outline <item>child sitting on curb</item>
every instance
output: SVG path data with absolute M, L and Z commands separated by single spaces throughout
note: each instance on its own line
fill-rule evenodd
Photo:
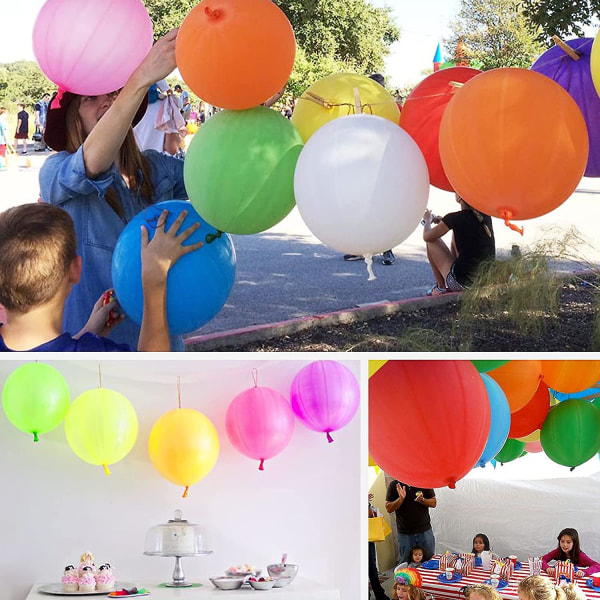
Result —
M 64 305 L 73 285 L 79 282 L 81 271 L 81 259 L 76 253 L 77 243 L 73 221 L 67 212 L 50 204 L 27 204 L 9 209 L 0 215 L 0 303 L 5 307 L 7 322 L 0 327 L 0 351 L 90 352 L 97 351 L 134 351 L 129 345 L 116 343 L 103 337 L 124 317 L 109 319 L 111 312 L 117 308 L 114 301 L 104 307 L 102 297 L 97 301 L 84 328 L 74 335 L 62 332 Z M 138 351 L 170 351 L 170 344 L 166 314 L 166 283 L 168 270 L 182 256 L 200 247 L 202 242 L 186 246 L 181 245 L 199 226 L 198 222 L 179 234 L 179 229 L 187 213 L 183 211 L 167 232 L 164 226 L 169 211 L 163 211 L 159 219 L 153 239 L 149 242 L 147 229 L 142 226 L 142 285 L 144 294 L 144 307 Z

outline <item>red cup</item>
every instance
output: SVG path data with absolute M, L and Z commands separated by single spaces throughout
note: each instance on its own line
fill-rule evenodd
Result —
M 590 579 L 592 579 L 592 584 L 596 587 L 600 587 L 600 576 L 594 576 Z

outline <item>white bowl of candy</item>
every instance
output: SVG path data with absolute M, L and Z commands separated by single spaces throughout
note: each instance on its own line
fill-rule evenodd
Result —
M 262 577 L 258 578 L 254 577 L 249 577 L 248 581 L 252 588 L 258 590 L 268 590 L 274 587 L 276 580 L 270 577 Z

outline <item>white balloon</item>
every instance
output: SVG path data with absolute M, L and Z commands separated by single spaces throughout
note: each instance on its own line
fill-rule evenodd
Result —
M 420 222 L 426 207 L 429 193 L 429 176 L 425 160 L 415 141 L 399 126 L 381 117 L 360 114 L 338 118 L 319 128 L 305 145 L 299 157 L 295 171 L 294 182 L 296 202 L 301 216 L 313 234 L 326 245 L 340 252 L 359 255 L 376 254 L 397 246 L 411 234 Z

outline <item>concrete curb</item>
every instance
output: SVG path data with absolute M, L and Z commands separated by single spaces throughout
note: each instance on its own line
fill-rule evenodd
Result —
M 197 352 L 207 351 L 254 342 L 262 341 L 296 333 L 315 327 L 324 327 L 332 325 L 356 323 L 374 318 L 422 308 L 446 304 L 458 298 L 461 293 L 448 293 L 434 297 L 424 297 L 377 303 L 333 312 L 313 315 L 275 323 L 258 325 L 229 331 L 190 337 L 185 339 L 186 351 Z

